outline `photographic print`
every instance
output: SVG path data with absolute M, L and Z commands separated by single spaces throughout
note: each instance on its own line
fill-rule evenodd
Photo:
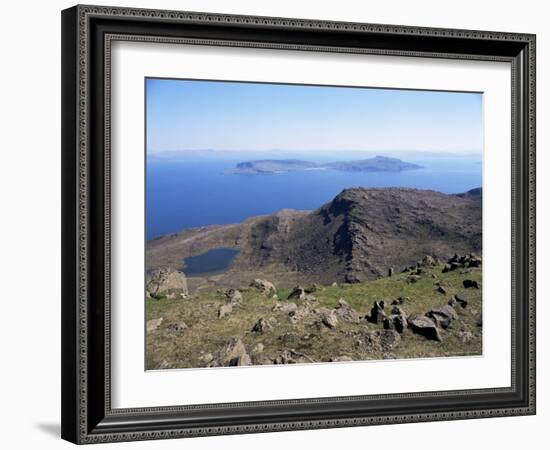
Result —
M 483 93 L 179 79 L 146 78 L 145 82 L 146 234 L 145 277 L 146 341 L 145 358 L 147 370 L 317 363 L 395 359 L 473 356 L 482 354 L 482 243 Z

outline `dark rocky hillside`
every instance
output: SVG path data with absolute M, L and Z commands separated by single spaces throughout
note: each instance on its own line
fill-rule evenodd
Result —
M 391 267 L 397 271 L 414 264 L 425 255 L 447 260 L 455 253 L 481 253 L 481 195 L 473 195 L 474 190 L 462 195 L 448 195 L 434 191 L 399 188 L 368 189 L 354 188 L 344 190 L 330 202 L 313 212 L 285 210 L 269 216 L 253 217 L 240 224 L 202 227 L 167 236 L 148 242 L 147 247 L 146 262 L 148 269 L 166 266 L 181 270 L 183 258 L 199 254 L 216 247 L 239 248 L 240 252 L 231 269 L 219 275 L 189 280 L 190 289 L 212 286 L 239 286 L 247 280 L 263 275 L 282 286 L 314 282 L 328 284 L 334 281 L 360 282 L 386 276 Z

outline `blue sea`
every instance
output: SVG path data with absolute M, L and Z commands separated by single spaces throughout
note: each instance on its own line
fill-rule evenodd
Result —
M 330 201 L 345 188 L 356 187 L 408 187 L 434 190 L 449 194 L 460 193 L 482 185 L 482 166 L 481 155 L 466 155 L 422 154 L 410 157 L 395 155 L 405 161 L 423 165 L 422 169 L 391 173 L 379 172 L 348 172 L 332 170 L 316 170 L 271 174 L 241 175 L 225 173 L 239 162 L 252 159 L 283 159 L 279 155 L 264 156 L 232 157 L 217 158 L 213 156 L 197 158 L 183 156 L 173 157 L 150 157 L 147 161 L 146 178 L 146 194 L 147 238 L 151 239 L 188 228 L 216 224 L 238 223 L 252 216 L 270 214 L 284 208 L 304 210 L 313 210 Z M 327 160 L 338 161 L 353 159 L 335 156 Z M 319 161 L 306 156 L 301 159 Z

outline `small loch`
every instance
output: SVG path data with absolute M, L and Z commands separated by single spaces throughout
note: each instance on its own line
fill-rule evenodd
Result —
M 240 250 L 232 248 L 219 247 L 221 248 L 215 248 L 198 255 L 184 258 L 183 262 L 184 266 L 183 271 L 185 275 L 191 277 L 195 276 L 212 275 L 222 273 L 229 269 L 231 266 L 235 257 L 240 253 Z

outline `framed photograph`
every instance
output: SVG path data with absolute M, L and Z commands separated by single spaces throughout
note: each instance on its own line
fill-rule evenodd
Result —
M 62 12 L 62 224 L 62 437 L 77 444 L 535 414 L 535 35 L 91 6 L 76 6 Z

